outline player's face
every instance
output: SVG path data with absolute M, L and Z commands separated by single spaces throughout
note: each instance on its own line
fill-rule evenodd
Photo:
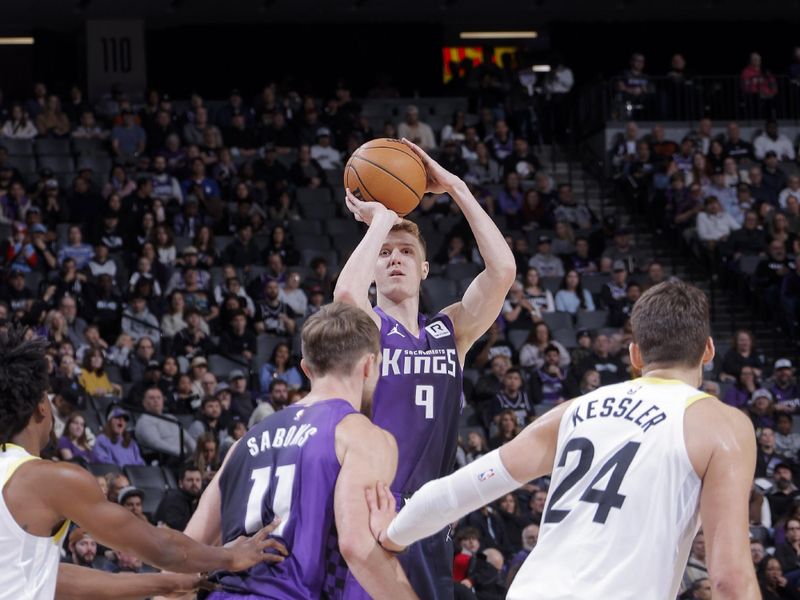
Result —
M 421 282 L 428 274 L 428 264 L 424 259 L 422 248 L 417 239 L 409 233 L 401 231 L 390 232 L 380 250 L 375 270 L 374 277 L 379 294 L 395 301 L 400 301 L 404 299 L 418 295 Z

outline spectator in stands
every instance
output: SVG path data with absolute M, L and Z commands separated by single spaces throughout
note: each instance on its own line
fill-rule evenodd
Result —
M 231 393 L 231 404 L 230 408 L 231 416 L 237 416 L 247 423 L 255 407 L 255 403 L 252 393 L 247 389 L 248 381 L 244 371 L 239 369 L 235 369 L 228 375 L 228 383 Z
M 787 579 L 784 575 L 781 563 L 778 558 L 771 556 L 766 556 L 758 566 L 759 585 L 763 600 L 795 600 L 800 597 L 796 589 L 790 586 Z
M 552 215 L 552 222 L 564 221 L 569 223 L 574 229 L 590 230 L 596 220 L 587 206 L 579 206 L 574 196 L 572 186 L 566 182 L 558 185 L 556 202 L 553 204 Z
M 608 326 L 612 327 L 623 328 L 630 317 L 631 313 L 636 302 L 641 295 L 641 286 L 636 282 L 631 280 L 627 285 L 625 298 L 620 301 L 613 303 L 609 308 Z
M 751 143 L 741 138 L 740 128 L 736 122 L 730 122 L 727 127 L 727 139 L 724 148 L 726 155 L 733 158 L 738 162 L 742 160 L 754 159 L 753 147 Z
M 91 245 L 83 242 L 83 235 L 79 226 L 75 225 L 71 225 L 68 230 L 68 236 L 67 243 L 61 246 L 58 252 L 58 260 L 59 264 L 63 264 L 66 259 L 70 258 L 75 260 L 75 265 L 78 270 L 82 270 L 88 265 L 89 261 L 93 258 L 94 250 Z
M 532 329 L 526 341 L 521 348 L 519 356 L 521 366 L 525 368 L 531 368 L 535 370 L 541 369 L 544 365 L 544 352 L 548 347 L 553 346 L 557 348 L 559 352 L 559 365 L 562 369 L 568 367 L 571 361 L 570 355 L 562 344 L 556 340 L 552 339 L 552 335 L 549 328 L 545 322 L 537 322 Z
M 520 433 L 522 429 L 519 424 L 518 415 L 513 409 L 504 409 L 500 414 L 495 416 L 495 420 L 497 424 L 497 434 L 491 438 L 489 445 L 491 449 L 495 449 L 514 439 Z M 529 414 L 533 415 L 532 406 Z
M 760 380 L 763 367 L 763 362 L 755 348 L 755 340 L 753 335 L 749 330 L 741 329 L 736 332 L 734 339 L 734 346 L 727 351 L 723 359 L 720 377 L 720 381 L 735 381 L 742 367 L 749 366 L 753 368 L 753 372 L 756 380 Z
M 126 429 L 129 418 L 129 414 L 119 407 L 115 407 L 109 412 L 107 421 L 103 430 L 97 437 L 92 452 L 92 462 L 103 464 L 114 464 L 121 468 L 127 465 L 144 465 L 137 442 L 132 438 L 131 432 Z
M 797 519 L 789 518 L 784 525 L 784 529 L 786 541 L 775 548 L 775 558 L 779 560 L 782 568 L 792 582 L 792 586 L 796 589 L 798 572 L 800 569 L 800 523 Z M 795 486 L 794 491 L 798 492 Z M 791 469 L 788 474 L 791 475 Z
M 464 455 L 465 464 L 468 464 L 474 461 L 481 456 L 489 452 L 488 444 L 482 431 L 476 430 L 471 430 L 467 435 L 467 440 Z
M 768 150 L 765 155 L 762 167 L 762 174 L 765 185 L 772 189 L 773 193 L 773 203 L 777 203 L 778 196 L 779 192 L 785 188 L 787 184 L 787 179 L 786 175 L 780 167 L 777 154 L 773 150 Z
M 101 141 L 106 139 L 110 133 L 101 128 L 97 122 L 93 111 L 87 108 L 78 115 L 79 119 L 79 124 L 73 130 L 71 134 L 74 139 L 88 139 Z
M 793 478 L 792 467 L 787 463 L 779 463 L 774 467 L 773 478 L 775 483 L 775 487 L 768 497 L 771 514 L 774 522 L 778 522 L 787 518 L 795 503 L 795 499 L 800 496 L 800 492 L 793 482 Z M 792 459 L 787 458 L 787 461 Z
M 298 150 L 297 161 L 290 167 L 290 181 L 297 187 L 319 188 L 327 185 L 327 177 L 322 167 L 317 160 L 312 158 L 309 145 L 301 145 Z
M 246 222 L 240 224 L 236 232 L 236 236 L 230 244 L 222 251 L 222 260 L 235 266 L 241 269 L 249 265 L 258 263 L 260 259 L 261 253 L 253 237 L 253 226 Z
M 541 235 L 538 237 L 537 252 L 530 260 L 528 266 L 536 268 L 539 274 L 543 277 L 563 277 L 564 273 L 563 261 L 558 257 L 551 253 L 551 247 L 552 241 L 550 237 L 546 235 Z
M 737 408 L 746 409 L 752 395 L 756 389 L 756 380 L 753 368 L 749 366 L 742 366 L 739 371 L 736 383 L 728 388 L 722 400 L 730 406 Z
M 555 299 L 556 310 L 560 312 L 566 312 L 573 315 L 577 314 L 578 310 L 587 310 L 591 311 L 595 310 L 594 302 L 591 294 L 582 287 L 580 275 L 574 269 L 566 272 L 561 282 L 559 290 L 556 294 Z
M 262 391 L 268 391 L 272 381 L 277 379 L 286 382 L 289 389 L 298 389 L 302 387 L 303 383 L 303 377 L 298 368 L 294 366 L 288 344 L 280 343 L 275 347 L 269 361 L 264 363 L 261 368 L 259 374 L 260 385 Z
M 503 163 L 503 172 L 507 174 L 513 172 L 517 173 L 521 180 L 528 181 L 532 181 L 536 172 L 542 167 L 536 155 L 531 151 L 527 140 L 522 137 L 514 138 L 512 153 L 506 157 Z
M 338 169 L 342 167 L 342 162 L 341 153 L 331 145 L 331 130 L 327 127 L 320 127 L 316 133 L 316 144 L 312 145 L 310 149 L 311 158 L 319 163 L 322 168 L 326 170 L 333 169 Z
M 800 433 L 795 433 L 792 431 L 793 427 L 793 416 L 789 413 L 779 412 L 775 418 L 776 424 L 775 439 L 776 451 L 780 454 L 788 458 L 792 462 L 797 462 L 796 458 L 800 447 Z
M 205 212 L 214 220 L 218 220 L 221 216 L 222 212 L 221 197 L 221 191 L 219 185 L 213 178 L 207 177 L 206 172 L 206 165 L 202 158 L 198 157 L 194 157 L 191 161 L 191 171 L 189 177 L 184 180 L 181 184 L 184 197 L 188 199 L 190 194 L 195 196 Z
M 286 302 L 289 307 L 294 311 L 296 315 L 304 316 L 307 310 L 308 300 L 306 294 L 300 286 L 302 279 L 300 274 L 295 271 L 291 271 L 286 278 L 286 282 L 281 290 L 280 296 L 282 301 Z
M 519 281 L 515 281 L 512 285 L 502 309 L 502 316 L 509 330 L 510 329 L 520 329 L 529 330 L 534 322 L 541 320 L 541 314 L 538 309 L 525 295 L 523 286 Z
M 143 503 L 145 494 L 144 491 L 133 486 L 129 486 L 119 491 L 118 499 L 118 503 L 133 514 L 136 517 L 145 521 L 149 521 L 144 512 Z
M 265 333 L 273 335 L 293 335 L 296 325 L 295 320 L 296 316 L 293 310 L 284 302 L 280 300 L 280 287 L 277 281 L 272 280 L 266 283 L 264 289 L 264 300 L 258 304 L 256 314 L 256 330 L 260 333 Z
M 561 356 L 560 349 L 551 343 L 544 349 L 544 363 L 532 376 L 531 386 L 533 399 L 538 404 L 542 404 L 545 411 L 565 401 L 567 394 L 566 388 L 567 370 L 560 366 Z
M 794 368 L 789 358 L 781 358 L 775 361 L 771 382 L 770 390 L 774 396 L 778 409 L 793 412 L 800 410 L 800 391 L 794 377 Z
M 178 356 L 182 356 L 191 361 L 195 358 L 210 354 L 213 349 L 213 344 L 207 331 L 207 325 L 203 320 L 199 310 L 193 307 L 185 309 L 184 316 L 186 323 L 186 327 L 178 332 L 174 337 L 172 346 L 173 350 Z
M 161 500 L 155 513 L 154 518 L 157 524 L 163 524 L 173 529 L 180 531 L 184 530 L 196 508 L 203 487 L 202 474 L 196 465 L 190 463 L 182 467 L 179 472 L 178 483 L 178 489 L 167 490 Z
M 107 563 L 105 558 L 97 555 L 97 544 L 89 532 L 77 526 L 70 534 L 68 538 L 68 548 L 72 563 L 85 568 L 100 570 L 105 570 Z
M 12 139 L 26 139 L 31 140 L 39 134 L 34 122 L 29 120 L 29 116 L 20 104 L 13 104 L 11 111 L 10 119 L 6 120 L 0 131 L 0 137 Z
M 232 313 L 228 325 L 223 331 L 220 337 L 219 348 L 220 354 L 229 355 L 240 356 L 249 361 L 254 357 L 257 350 L 256 335 L 247 327 L 247 316 L 243 311 L 239 310 Z
M 204 486 L 211 482 L 214 476 L 221 466 L 221 462 L 219 452 L 219 444 L 217 436 L 212 433 L 203 433 L 198 438 L 193 460 L 201 474 Z
M 509 411 L 514 414 L 520 431 L 531 420 L 534 414 L 533 405 L 523 387 L 524 382 L 521 371 L 516 368 L 509 368 L 503 377 L 501 390 L 497 393 L 492 406 L 491 417 L 494 424 L 499 425 L 502 415 Z
M 721 243 L 727 241 L 733 231 L 739 230 L 740 226 L 730 214 L 725 211 L 721 203 L 717 197 L 712 195 L 706 198 L 704 204 L 704 211 L 698 214 L 696 222 L 698 239 L 706 245 L 706 248 L 712 251 Z
M 136 295 L 132 298 L 128 307 L 123 311 L 122 320 L 122 330 L 135 341 L 139 340 L 143 337 L 148 337 L 154 345 L 158 344 L 160 339 L 160 333 L 158 320 L 148 309 L 146 299 L 140 295 Z
M 696 535 L 692 543 L 690 555 L 688 561 L 681 584 L 681 593 L 691 589 L 694 583 L 702 579 L 708 579 L 708 570 L 705 563 L 706 557 L 706 553 L 703 530 L 700 530 Z
M 767 309 L 777 311 L 779 307 L 780 293 L 783 278 L 792 270 L 792 265 L 787 256 L 785 243 L 780 240 L 774 240 L 769 243 L 766 257 L 761 260 L 757 266 L 754 276 L 754 281 L 757 287 L 763 290 Z
M 414 105 L 409 105 L 406 109 L 404 121 L 398 125 L 397 134 L 398 138 L 405 138 L 415 143 L 428 153 L 436 149 L 436 140 L 432 128 L 426 123 L 420 120 L 419 115 L 419 109 Z
M 152 450 L 175 457 L 180 456 L 184 453 L 191 453 L 195 447 L 195 440 L 187 434 L 181 436 L 181 425 L 173 415 L 164 414 L 164 398 L 163 393 L 158 387 L 154 386 L 146 390 L 142 403 L 145 413 L 138 418 L 136 425 L 136 438 L 144 448 Z M 181 447 L 181 437 L 183 437 L 183 447 Z
M 91 462 L 92 450 L 94 435 L 88 436 L 92 433 L 87 429 L 84 415 L 77 411 L 70 414 L 66 421 L 63 434 L 58 440 L 57 448 L 61 460 L 86 463 Z
M 105 358 L 102 350 L 98 348 L 91 348 L 84 353 L 83 364 L 79 378 L 79 383 L 88 394 L 92 396 L 121 396 L 122 392 L 122 388 L 117 384 L 111 382 L 105 370 Z
M 535 524 L 529 524 L 522 530 L 521 537 L 521 544 L 522 548 L 512 556 L 509 562 L 509 566 L 513 569 L 516 565 L 521 565 L 535 547 L 538 541 L 539 530 L 539 526 Z
M 625 105 L 623 117 L 630 117 L 633 110 L 632 105 L 643 108 L 648 99 L 648 97 L 652 92 L 649 78 L 644 72 L 645 62 L 645 58 L 643 54 L 637 52 L 631 55 L 628 69 L 624 70 L 616 81 L 616 88 L 622 101 Z
M 135 116 L 130 108 L 125 108 L 121 110 L 122 120 L 122 124 L 114 126 L 110 136 L 112 152 L 120 162 L 127 163 L 133 163 L 138 156 L 144 152 L 146 145 L 146 133 L 135 121 Z
M 781 190 L 778 199 L 778 204 L 782 210 L 786 210 L 787 206 L 787 200 L 789 196 L 792 196 L 800 202 L 800 176 L 792 174 L 787 177 L 787 184 L 785 188 Z
M 184 320 L 185 301 L 181 290 L 173 290 L 168 299 L 168 310 L 162 318 L 160 324 L 163 337 L 172 338 L 181 330 L 188 326 Z
M 70 122 L 68 117 L 61 109 L 61 103 L 59 99 L 56 95 L 52 94 L 47 97 L 44 109 L 35 117 L 36 127 L 40 137 L 65 137 L 69 135 L 70 129 Z
M 205 433 L 212 433 L 221 445 L 227 434 L 226 429 L 230 419 L 228 414 L 224 413 L 220 399 L 214 395 L 206 395 L 202 400 L 200 404 L 200 412 L 197 419 L 188 427 L 187 432 L 193 439 L 198 440 L 199 436 Z
M 793 161 L 796 156 L 794 148 L 790 140 L 784 135 L 779 132 L 777 120 L 771 119 L 766 122 L 765 127 L 763 132 L 754 139 L 754 155 L 757 160 L 764 160 L 770 151 L 775 153 L 776 157 L 780 160 Z
M 756 430 L 761 429 L 761 435 L 759 439 L 760 446 L 763 453 L 769 459 L 764 462 L 768 465 L 766 475 L 761 475 L 771 477 L 774 464 L 769 463 L 771 459 L 776 457 L 774 431 L 775 424 L 774 417 L 775 414 L 773 398 L 770 392 L 764 388 L 760 388 L 752 394 L 748 410 L 750 418 Z M 759 471 L 759 467 L 757 465 L 757 475 Z
M 600 334 L 595 337 L 592 348 L 592 353 L 578 365 L 576 375 L 579 376 L 589 369 L 594 369 L 600 373 L 602 385 L 608 385 L 619 382 L 624 381 L 628 374 L 626 368 L 618 358 L 610 354 L 610 341 L 607 335 Z

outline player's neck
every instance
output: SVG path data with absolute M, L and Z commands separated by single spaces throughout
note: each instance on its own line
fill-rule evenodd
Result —
M 39 433 L 26 428 L 22 431 L 11 438 L 10 443 L 15 445 L 21 447 L 30 454 L 39 457 L 41 449 L 39 440 L 41 438 Z
M 352 377 L 348 378 L 337 375 L 329 375 L 319 378 L 315 378 L 312 382 L 311 390 L 303 399 L 299 404 L 311 405 L 335 398 L 342 399 L 351 404 L 357 412 L 361 410 L 363 388 L 364 382 L 362 378 L 357 379 Z
M 668 368 L 649 368 L 645 367 L 642 372 L 642 377 L 669 380 L 677 380 L 696 388 L 701 386 L 703 381 L 702 370 L 698 368 L 682 368 L 678 367 Z
M 378 294 L 377 305 L 385 313 L 399 322 L 408 331 L 413 335 L 419 335 L 419 322 L 418 318 L 419 312 L 419 297 L 417 296 L 406 298 L 400 301 L 396 301 L 384 296 Z

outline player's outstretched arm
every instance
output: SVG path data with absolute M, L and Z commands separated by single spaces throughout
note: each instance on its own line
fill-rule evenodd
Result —
M 373 268 L 378 258 L 380 250 L 391 228 L 400 221 L 398 215 L 379 202 L 364 202 L 355 197 L 348 188 L 346 192 L 346 206 L 357 220 L 368 224 L 367 232 L 340 272 L 334 291 L 334 301 L 342 301 L 360 308 L 373 316 L 373 320 L 379 325 L 379 318 L 374 313 L 370 304 L 368 294 L 373 278 Z
M 370 527 L 373 534 L 384 547 L 397 551 L 440 530 L 445 526 L 520 487 L 529 481 L 550 473 L 553 467 L 558 430 L 563 413 L 571 403 L 563 403 L 531 424 L 509 443 L 485 455 L 449 476 L 429 482 L 416 492 L 396 516 L 388 490 L 384 483 L 366 492 L 370 509 Z
M 516 264 L 512 253 L 499 229 L 470 192 L 465 183 L 455 175 L 449 172 L 431 158 L 418 146 L 407 140 L 402 139 L 422 160 L 428 176 L 427 191 L 434 193 L 447 193 L 458 205 L 470 226 L 485 264 L 485 268 L 467 289 L 462 301 L 443 310 L 453 322 L 459 355 L 462 365 L 467 353 L 473 344 L 489 327 L 500 313 L 507 293 L 516 275 Z
M 755 469 L 756 449 L 752 424 L 741 412 L 708 400 L 692 408 L 692 417 L 701 417 L 686 420 L 686 435 L 692 455 L 692 439 L 709 446 L 710 457 L 703 479 L 700 501 L 700 510 L 706 549 L 706 562 L 715 600 L 740 600 L 760 598 L 749 546 L 749 496 Z
M 195 592 L 204 580 L 200 575 L 155 573 L 142 574 L 124 573 L 116 574 L 62 562 L 59 566 L 55 595 L 55 600 L 84 600 L 88 598 L 95 600 L 138 600 L 158 595 L 168 595 Z
M 260 562 L 279 562 L 283 556 L 264 553 L 268 549 L 273 549 L 285 556 L 286 550 L 281 543 L 268 539 L 269 528 L 263 529 L 250 538 L 238 540 L 234 546 L 216 548 L 197 543 L 182 533 L 166 528 L 157 528 L 136 517 L 122 506 L 107 501 L 92 475 L 75 465 L 42 463 L 32 475 L 40 481 L 31 481 L 33 489 L 40 489 L 48 508 L 52 506 L 57 515 L 64 516 L 88 530 L 97 541 L 105 546 L 132 553 L 148 563 L 168 571 L 187 573 L 196 573 L 222 569 L 233 571 L 245 570 Z
M 351 415 L 342 420 L 336 431 L 336 449 L 341 465 L 334 496 L 334 506 L 336 525 L 339 536 L 339 549 L 353 575 L 372 598 L 391 600 L 409 600 L 417 598 L 396 558 L 380 547 L 370 531 L 369 512 L 365 497 L 365 491 L 374 487 L 377 481 L 393 481 L 397 464 L 397 448 L 394 439 L 389 433 L 374 426 L 363 415 Z

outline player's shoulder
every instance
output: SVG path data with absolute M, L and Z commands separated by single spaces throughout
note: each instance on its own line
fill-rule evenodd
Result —
M 727 405 L 715 397 L 704 393 L 698 393 L 695 398 L 691 398 L 690 401 L 695 400 L 686 410 L 686 424 L 695 427 L 700 430 L 704 427 L 711 426 L 718 430 L 727 428 L 730 433 L 738 436 L 742 435 L 752 437 L 754 433 L 752 422 L 745 413 L 738 409 Z
M 351 413 L 343 418 L 339 423 L 336 429 L 336 438 L 347 444 L 358 444 L 362 445 L 375 444 L 383 447 L 387 447 L 397 449 L 396 441 L 393 435 L 389 432 L 379 427 L 373 423 L 364 415 L 360 413 Z

